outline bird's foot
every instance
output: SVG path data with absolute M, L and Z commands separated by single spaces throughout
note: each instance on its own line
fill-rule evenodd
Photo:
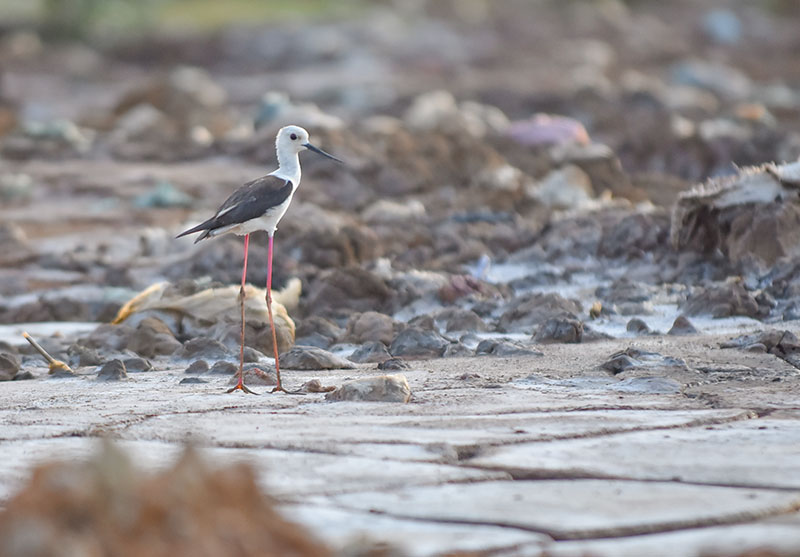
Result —
M 283 388 L 283 386 L 279 385 L 275 387 L 269 392 L 274 393 L 281 392 L 285 394 L 292 395 L 304 395 L 307 393 L 303 391 L 298 389 L 299 390 L 290 391 Z
M 257 394 L 260 394 L 254 391 L 253 391 L 246 386 L 242 383 L 238 383 L 238 384 L 231 388 L 226 391 L 226 393 L 231 393 L 237 390 L 240 390 L 247 394 L 259 395 Z

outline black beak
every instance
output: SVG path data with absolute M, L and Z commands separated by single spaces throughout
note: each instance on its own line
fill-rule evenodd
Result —
M 315 146 L 310 143 L 303 144 L 303 146 L 310 150 L 326 157 L 335 161 L 343 164 L 343 161 L 333 156 L 319 148 Z

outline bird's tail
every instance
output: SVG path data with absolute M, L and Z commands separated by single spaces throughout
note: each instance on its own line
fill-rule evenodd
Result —
M 176 236 L 178 238 L 198 232 L 203 231 L 203 234 L 197 237 L 194 243 L 196 243 L 210 236 L 210 222 L 206 221 L 196 226 L 186 230 Z

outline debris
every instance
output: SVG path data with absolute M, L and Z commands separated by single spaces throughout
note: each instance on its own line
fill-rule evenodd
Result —
M 63 377 L 70 376 L 74 376 L 74 371 L 65 363 L 55 359 L 42 348 L 27 332 L 23 332 L 23 336 L 39 354 L 43 356 L 49 365 L 49 373 L 54 376 Z
M 412 394 L 406 377 L 401 374 L 365 378 L 346 382 L 325 396 L 326 400 L 333 401 L 356 401 L 379 402 L 408 402 Z

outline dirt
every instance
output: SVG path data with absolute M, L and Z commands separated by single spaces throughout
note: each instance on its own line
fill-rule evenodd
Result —
M 635 408 L 702 411 L 739 408 L 759 415 L 798 410 L 798 343 L 772 340 L 800 333 L 797 167 L 800 156 L 800 70 L 796 59 L 800 10 L 791 2 L 636 2 L 508 2 L 348 3 L 341 15 L 291 22 L 255 20 L 185 34 L 152 29 L 152 37 L 85 35 L 82 41 L 55 38 L 49 26 L 36 21 L 0 25 L 0 324 L 1 398 L 16 392 L 15 379 L 28 379 L 35 408 L 53 381 L 84 381 L 140 405 L 148 388 L 201 397 L 224 389 L 238 363 L 240 330 L 238 298 L 243 252 L 242 238 L 224 236 L 196 244 L 175 234 L 209 217 L 236 187 L 275 168 L 274 133 L 286 123 L 307 126 L 313 143 L 346 161 L 342 165 L 302 152 L 303 180 L 275 236 L 274 277 L 278 347 L 290 381 L 308 382 L 306 399 L 323 405 L 323 390 L 396 370 L 408 375 L 401 391 L 407 413 L 460 413 L 466 401 L 492 412 L 530 408 L 519 392 L 535 392 L 543 410 L 551 393 L 564 410 L 579 412 L 636 392 Z M 261 231 L 251 236 L 247 282 L 246 379 L 274 385 L 273 343 L 265 306 L 267 238 Z M 43 359 L 20 336 L 28 329 L 54 358 L 71 363 L 77 376 L 52 380 Z M 384 392 L 367 382 L 335 405 L 348 408 L 364 393 Z M 268 404 L 300 412 L 301 403 L 270 398 Z M 144 307 L 155 291 L 165 299 Z M 367 422 L 389 410 L 365 412 Z

